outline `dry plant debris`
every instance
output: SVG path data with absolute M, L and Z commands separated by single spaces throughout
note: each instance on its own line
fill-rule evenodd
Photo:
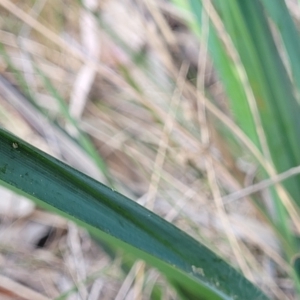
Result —
M 199 43 L 183 24 L 180 14 L 171 3 L 159 0 L 151 1 L 82 0 L 84 7 L 73 1 L 12 1 L 0 0 L 0 40 L 16 68 L 22 73 L 31 93 L 50 121 L 58 122 L 69 134 L 76 136 L 77 132 L 37 72 L 36 67 L 45 74 L 64 99 L 70 116 L 76 120 L 81 130 L 89 134 L 116 181 L 117 189 L 175 224 L 212 248 L 238 268 L 250 279 L 275 299 L 291 299 L 292 287 L 286 276 L 287 266 L 281 257 L 277 239 L 245 195 L 238 201 L 227 203 L 222 198 L 224 192 L 233 193 L 253 184 L 257 167 L 249 158 L 251 153 L 240 144 L 235 157 L 218 129 L 221 120 L 231 123 L 226 98 L 205 49 L 205 41 Z M 122 268 L 123 253 L 112 258 L 82 230 L 62 218 L 40 210 L 19 197 L 1 188 L 0 193 L 0 299 L 54 299 L 69 291 L 69 295 L 62 299 L 150 299 L 154 284 L 163 287 L 163 299 L 177 299 L 176 294 L 156 271 L 138 261 L 127 271 Z M 32 144 L 57 157 L 69 161 L 67 156 L 51 132 L 51 122 L 37 128 L 9 98 L 0 97 L 0 124 Z M 13 84 L 18 84 L 4 58 L 0 57 L 0 73 Z M 103 181 L 103 175 L 84 169 L 84 164 L 75 167 Z M 204 89 L 208 90 L 215 102 L 208 102 L 203 93 Z M 68 152 L 77 151 L 76 146 L 68 144 Z M 239 134 L 239 128 L 232 129 Z

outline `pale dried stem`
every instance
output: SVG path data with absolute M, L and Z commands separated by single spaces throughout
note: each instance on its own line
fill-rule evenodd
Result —
M 143 286 L 145 279 L 145 266 L 146 266 L 145 262 L 141 261 L 138 261 L 137 266 L 135 269 L 135 282 L 133 288 L 134 300 L 142 300 L 143 290 Z M 129 298 L 128 300 L 130 300 Z
M 177 87 L 170 101 L 169 110 L 161 135 L 159 142 L 156 158 L 155 158 L 153 171 L 151 176 L 149 189 L 147 195 L 145 205 L 148 209 L 153 210 L 156 196 L 165 158 L 168 146 L 169 136 L 172 130 L 174 122 L 174 112 L 176 112 L 178 106 L 180 101 L 182 91 L 184 86 L 186 74 L 188 69 L 188 64 L 183 64 L 180 71 L 177 82 L 176 87 Z M 134 294 L 136 300 L 141 300 L 142 288 L 144 277 L 145 264 L 141 263 L 139 270 L 138 268 L 137 276 L 134 287 Z
M 140 266 L 139 261 L 135 262 L 133 266 L 127 275 L 125 279 L 122 284 L 122 285 L 117 294 L 115 298 L 115 300 L 124 300 L 130 289 L 135 279 L 135 275 L 137 271 L 137 267 L 138 269 Z
M 97 7 L 97 1 L 93 0 L 84 0 L 83 3 L 86 8 L 81 8 L 80 23 L 81 37 L 83 46 L 85 50 L 86 55 L 92 60 L 97 61 L 100 53 L 100 45 L 98 33 L 99 33 L 98 24 L 96 18 L 92 13 Z M 71 116 L 76 119 L 80 119 L 84 110 L 86 103 L 88 99 L 88 95 L 90 91 L 97 72 L 93 63 L 92 65 L 89 61 L 85 61 L 84 64 L 79 71 L 75 80 L 71 94 L 69 109 Z
M 83 282 L 86 280 L 86 264 L 81 246 L 78 229 L 74 223 L 70 222 L 68 224 L 68 243 L 71 255 L 70 260 L 70 270 L 75 278 L 75 282 L 78 287 L 78 290 L 80 295 L 82 299 L 87 299 L 88 293 L 86 288 Z
M 231 225 L 226 212 L 221 196 L 212 159 L 208 154 L 205 158 L 205 165 L 207 173 L 209 185 L 212 193 L 217 210 L 219 216 L 225 229 L 225 233 L 229 241 L 232 250 L 242 271 L 247 277 L 253 281 L 253 277 L 250 269 L 248 266 L 238 241 L 232 230 Z M 202 39 L 202 51 L 199 52 L 198 65 L 197 87 L 197 91 L 198 119 L 200 127 L 201 133 L 201 138 L 202 144 L 205 148 L 209 148 L 210 140 L 210 135 L 207 123 L 206 114 L 205 100 L 203 99 L 202 92 L 205 89 L 204 84 L 205 64 L 207 56 L 207 42 L 209 31 L 209 21 L 208 16 L 203 9 L 202 16 L 202 26 L 203 30 Z M 201 66 L 201 61 L 203 59 L 204 62 Z
M 88 300 L 96 300 L 100 299 L 101 290 L 103 289 L 104 285 L 103 279 L 100 278 L 95 280 L 91 288 L 91 290 L 88 297 Z
M 11 293 L 16 297 L 15 299 L 37 300 L 49 300 L 51 299 L 47 297 L 13 280 L 0 274 L 0 288 L 5 290 L 6 291 Z
M 251 152 L 261 165 L 266 171 L 271 178 L 275 178 L 276 172 L 274 168 L 265 157 L 264 157 L 253 143 L 237 125 L 222 112 L 213 104 L 208 100 L 206 98 L 206 108 L 213 114 L 225 125 L 232 131 L 235 135 L 247 148 Z M 289 212 L 294 223 L 298 230 L 300 229 L 300 224 L 298 216 L 300 215 L 299 211 L 291 199 L 284 187 L 280 183 L 280 179 L 275 185 L 276 190 L 282 201 L 285 206 Z
M 159 182 L 161 175 L 160 175 L 162 170 L 168 146 L 169 136 L 173 128 L 174 120 L 174 111 L 175 113 L 179 104 L 183 88 L 184 88 L 185 79 L 188 68 L 188 64 L 183 64 L 180 71 L 177 82 L 176 87 L 177 87 L 171 99 L 169 107 L 169 111 L 166 117 L 165 122 L 159 143 L 156 157 L 155 159 L 153 172 L 151 176 L 149 189 L 146 202 L 146 207 L 152 210 L 154 206 L 155 196 L 157 192 Z
M 300 174 L 300 166 L 297 166 L 286 171 L 275 175 L 268 179 L 266 179 L 260 182 L 247 187 L 231 194 L 222 197 L 224 203 L 227 204 L 245 197 L 250 196 L 250 195 L 268 188 L 269 187 L 276 185 L 276 184 L 285 180 L 289 178 Z
M 158 56 L 160 60 L 160 61 L 164 63 L 164 65 L 169 72 L 173 74 L 177 74 L 177 70 L 174 66 L 172 58 L 164 42 L 158 34 L 158 32 L 157 28 L 154 24 L 150 23 L 146 26 L 147 41 L 148 39 L 149 43 L 154 50 L 155 48 L 155 52 Z
M 172 46 L 176 46 L 177 44 L 176 38 L 169 25 L 166 21 L 160 10 L 157 5 L 157 1 L 148 0 L 144 1 L 149 11 L 153 17 L 156 23 L 160 29 L 167 43 Z

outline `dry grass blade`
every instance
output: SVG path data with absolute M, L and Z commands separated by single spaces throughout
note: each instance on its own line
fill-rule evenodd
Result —
M 242 254 L 241 248 L 239 242 L 233 232 L 225 208 L 224 204 L 221 197 L 221 193 L 218 185 L 217 180 L 216 174 L 213 162 L 210 156 L 205 157 L 205 165 L 207 173 L 208 180 L 213 196 L 214 201 L 219 215 L 225 229 L 226 234 L 230 243 L 234 254 L 238 262 L 239 266 L 243 273 L 248 278 L 253 281 L 254 279 L 248 266 L 246 260 L 246 256 Z M 204 91 L 204 78 L 205 66 L 202 71 L 198 73 L 197 82 L 198 98 L 198 117 L 201 133 L 201 137 L 202 143 L 205 147 L 209 148 L 211 140 L 206 118 L 206 110 L 204 98 L 201 93 L 201 91 Z M 201 59 L 205 58 L 207 54 L 207 44 L 209 25 L 208 27 L 209 21 L 208 16 L 204 10 L 203 13 L 203 42 L 204 56 L 200 51 L 199 56 L 199 60 L 198 67 L 200 71 L 200 63 Z
M 52 135 L 58 142 L 60 146 L 59 152 L 65 157 L 70 164 L 75 166 L 79 169 L 97 179 L 103 182 L 103 178 L 101 174 L 98 169 L 91 160 L 84 152 L 73 140 L 50 123 L 45 116 L 44 116 L 17 90 L 4 78 L 0 76 L 0 90 L 2 94 L 9 103 L 14 106 L 16 110 L 20 112 L 28 122 L 32 126 L 43 136 L 47 133 L 48 135 Z
M 50 298 L 44 296 L 32 290 L 21 284 L 14 281 L 9 278 L 0 275 L 0 289 L 2 289 L 7 292 L 6 293 L 8 297 L 13 297 L 15 300 L 16 296 L 18 299 L 27 300 L 49 300 Z M 2 291 L 0 294 L 3 294 Z
M 99 56 L 100 48 L 101 46 L 99 42 L 99 32 L 96 19 L 93 13 L 97 9 L 97 5 L 96 1 L 90 0 L 84 0 L 83 3 L 85 7 L 89 9 L 89 11 L 81 7 L 80 26 L 81 34 L 81 38 L 83 43 L 84 49 L 90 59 L 96 61 Z M 83 113 L 86 103 L 88 99 L 88 95 L 91 89 L 94 80 L 96 75 L 96 70 L 93 63 L 86 62 L 81 68 L 78 74 L 74 83 L 69 106 L 69 110 L 71 115 L 76 119 L 80 119 Z

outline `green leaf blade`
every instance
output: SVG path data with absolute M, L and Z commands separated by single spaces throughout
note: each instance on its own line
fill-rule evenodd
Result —
M 231 7 L 219 6 L 226 10 L 230 8 L 231 21 L 239 25 L 234 32 L 231 28 L 234 26 L 226 26 L 227 29 L 238 51 L 246 72 L 255 97 L 263 128 L 274 163 L 278 171 L 281 172 L 300 164 L 300 141 L 299 137 L 300 123 L 299 115 L 300 113 L 300 108 L 293 93 L 293 87 L 276 46 L 260 1 L 256 0 L 254 1 L 231 1 Z M 299 199 L 300 193 L 300 189 L 297 183 L 300 177 L 296 177 L 287 181 L 285 185 L 295 200 L 300 205 Z M 277 1 L 272 4 L 276 5 Z M 239 30 L 239 34 L 235 33 Z
M 134 253 L 162 271 L 173 284 L 184 294 L 195 299 L 265 299 L 268 298 L 230 266 L 204 246 L 171 224 L 122 195 L 29 145 L 5 131 L 0 129 L 0 180 L 19 190 L 67 215 L 88 229 L 94 234 L 111 241 Z

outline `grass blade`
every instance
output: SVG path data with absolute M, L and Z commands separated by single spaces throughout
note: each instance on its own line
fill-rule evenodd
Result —
M 294 96 L 292 86 L 277 49 L 262 8 L 261 1 L 244 2 L 232 1 L 229 8 L 219 2 L 219 8 L 224 20 L 224 24 L 238 52 L 248 78 L 255 99 L 264 133 L 273 162 L 280 173 L 300 164 L 299 150 L 300 143 L 297 132 L 299 132 L 300 124 L 298 116 L 299 112 L 299 106 Z M 287 238 L 291 244 L 295 244 L 286 222 L 288 217 L 279 199 L 273 194 L 275 206 L 277 211 L 277 223 L 283 233 Z M 288 181 L 284 184 L 291 195 L 298 205 L 300 192 L 297 182 L 299 178 L 298 176 Z M 294 253 L 289 251 L 289 257 Z M 243 36 L 242 41 L 239 36 Z M 238 22 L 239 26 L 235 26 Z
M 283 41 L 282 45 L 285 49 L 288 57 L 289 68 L 291 69 L 293 80 L 297 89 L 298 96 L 299 98 L 300 84 L 300 71 L 298 67 L 298 63 L 299 58 L 300 48 L 300 42 L 299 35 L 290 14 L 284 1 L 275 1 L 271 2 L 266 0 L 262 0 L 262 2 L 267 11 L 268 15 L 271 17 L 279 32 Z
M 0 181 L 4 184 L 25 194 L 42 206 L 60 213 L 88 229 L 92 234 L 121 247 L 137 255 L 162 271 L 185 299 L 267 299 L 267 297 L 241 275 L 207 248 L 169 223 L 129 199 L 31 146 L 0 128 Z

